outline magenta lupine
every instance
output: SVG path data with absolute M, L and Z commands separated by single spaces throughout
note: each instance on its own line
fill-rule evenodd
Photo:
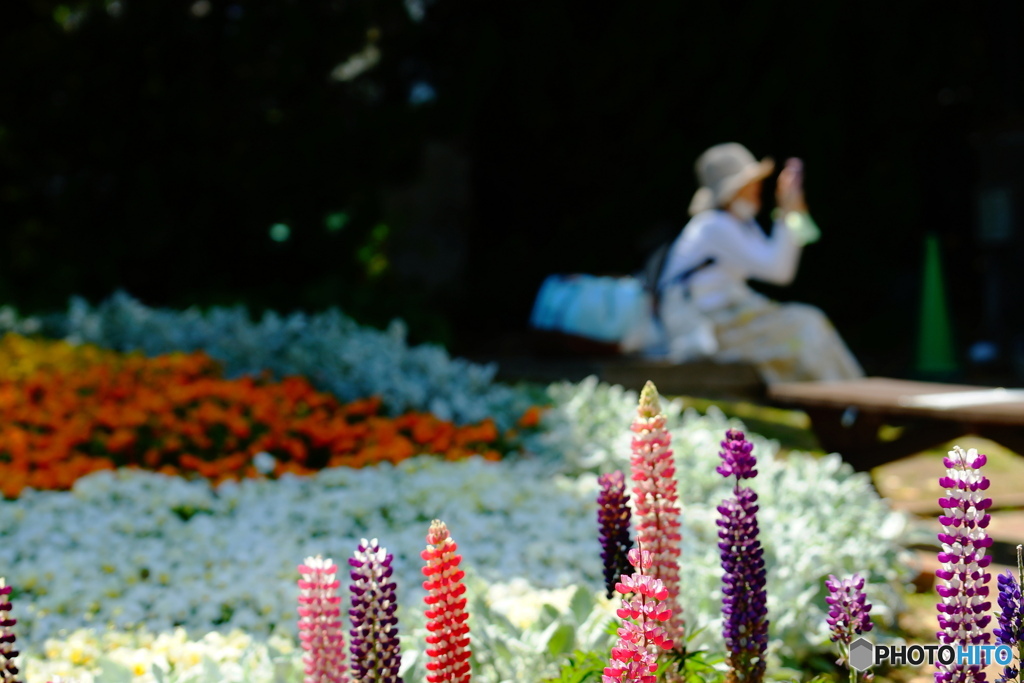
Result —
M 983 495 L 990 482 L 979 470 L 986 462 L 986 455 L 979 455 L 974 448 L 966 452 L 957 445 L 943 461 L 948 471 L 938 482 L 946 491 L 946 496 L 938 499 L 943 512 L 939 519 L 944 531 L 937 536 L 943 547 L 937 558 L 943 567 L 936 571 L 936 577 L 943 580 L 935 589 L 943 601 L 937 605 L 940 630 L 936 633 L 940 644 L 958 645 L 987 644 L 991 635 L 984 630 L 992 618 L 987 613 L 991 608 L 988 583 L 992 575 L 985 571 L 992 561 L 985 551 L 992 543 L 985 530 L 991 518 L 986 511 L 993 501 Z M 982 667 L 955 663 L 948 665 L 937 664 L 936 683 L 982 683 L 987 679 Z
M 685 636 L 685 624 L 678 600 L 680 579 L 679 564 L 681 536 L 680 531 L 680 517 L 673 454 L 670 448 L 671 437 L 666 427 L 666 419 L 661 410 L 657 389 L 649 380 L 641 392 L 636 418 L 630 427 L 635 435 L 632 441 L 631 470 L 638 546 L 651 553 L 652 563 L 649 575 L 661 581 L 667 591 L 666 608 L 672 615 L 665 628 L 669 638 L 682 647 Z
M 11 617 L 12 604 L 10 598 L 12 587 L 7 585 L 4 578 L 0 576 L 0 683 L 18 683 L 19 679 L 17 677 L 19 670 L 16 665 L 15 660 L 19 653 L 14 646 L 16 639 L 12 628 L 18 621 Z
M 768 623 L 766 597 L 766 574 L 756 515 L 758 509 L 756 493 L 748 487 L 741 487 L 741 480 L 756 477 L 756 459 L 752 452 L 753 446 L 739 430 L 728 430 L 722 443 L 721 464 L 715 469 L 725 477 L 736 476 L 732 497 L 728 498 L 717 508 L 721 516 L 718 520 L 723 579 L 723 634 L 726 646 L 727 683 L 758 683 L 763 680 L 766 666 L 765 655 L 768 639 Z
M 304 564 L 297 566 L 301 577 L 298 582 L 300 593 L 298 598 L 299 628 L 299 637 L 302 647 L 306 652 L 303 658 L 306 683 L 347 683 L 344 642 L 340 609 L 341 599 L 337 592 L 341 582 L 336 578 L 338 568 L 331 560 L 319 556 L 306 558 Z
M 349 612 L 352 624 L 350 635 L 351 669 L 353 683 L 402 683 L 398 674 L 400 663 L 396 593 L 396 585 L 392 578 L 392 555 L 379 545 L 377 539 L 368 541 L 364 538 L 348 563 L 352 566 L 350 591 L 352 595 L 352 606 Z
M 673 643 L 659 623 L 670 621 L 671 613 L 667 603 L 669 593 L 662 581 L 644 572 L 653 569 L 653 555 L 647 551 L 634 548 L 629 551 L 628 560 L 635 570 L 631 575 L 622 575 L 616 586 L 616 591 L 624 596 L 621 608 L 616 613 L 624 622 L 617 632 L 619 640 L 611 650 L 610 665 L 603 670 L 602 683 L 655 683 L 659 651 L 672 649 Z
M 841 580 L 831 574 L 825 582 L 829 594 L 825 599 L 829 607 L 827 621 L 832 632 L 831 640 L 839 644 L 841 655 L 836 663 L 848 667 L 851 683 L 856 677 L 855 670 L 849 666 L 849 648 L 855 637 L 872 629 L 873 625 L 870 618 L 871 604 L 867 602 L 864 591 L 865 579 L 858 574 L 854 574 L 852 577 Z
M 630 536 L 631 513 L 628 506 L 629 496 L 625 491 L 625 476 L 620 470 L 600 476 L 598 480 L 600 489 L 597 497 L 598 508 L 597 515 L 607 597 L 612 598 L 615 594 L 615 587 L 621 575 L 630 573 L 630 566 L 627 555 L 632 543 Z
M 425 668 L 430 672 L 426 676 L 427 683 L 469 683 L 471 674 L 469 659 L 471 654 L 469 631 L 467 620 L 464 573 L 459 567 L 461 556 L 456 554 L 457 546 L 444 523 L 435 519 L 431 524 L 427 536 L 427 547 L 420 555 L 426 562 L 423 572 L 428 579 L 422 584 L 427 593 L 424 599 L 428 607 L 425 611 L 428 631 L 426 653 L 429 658 Z

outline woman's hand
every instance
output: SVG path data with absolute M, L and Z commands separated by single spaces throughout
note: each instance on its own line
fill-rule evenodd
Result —
M 803 162 L 797 158 L 791 158 L 786 161 L 785 165 L 778 178 L 776 189 L 776 205 L 784 212 L 795 211 L 807 214 L 808 210 L 805 200 L 802 181 L 803 177 Z

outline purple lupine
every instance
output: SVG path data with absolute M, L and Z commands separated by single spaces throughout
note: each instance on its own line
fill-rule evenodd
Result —
M 600 487 L 597 499 L 598 508 L 597 515 L 607 597 L 612 598 L 616 593 L 615 587 L 622 574 L 631 574 L 631 566 L 627 556 L 632 544 L 629 531 L 631 522 L 631 514 L 628 505 L 629 497 L 625 487 L 625 476 L 621 470 L 599 476 L 598 482 Z
M 854 669 L 848 665 L 849 648 L 855 637 L 874 628 L 869 615 L 872 605 L 866 601 L 866 595 L 863 591 L 866 579 L 855 573 L 852 577 L 841 580 L 831 574 L 825 582 L 829 594 L 825 599 L 829 607 L 827 621 L 832 632 L 831 640 L 840 644 L 841 657 L 835 663 L 849 667 L 851 680 L 855 679 Z
M 998 627 L 992 630 L 997 643 L 1009 645 L 1013 647 L 1020 647 L 1024 628 L 1022 624 L 1022 598 L 1020 585 L 1010 572 L 997 576 L 998 588 L 998 597 L 997 602 L 1000 609 L 997 619 Z M 1016 679 L 1020 670 L 1011 663 L 1004 668 L 996 683 L 1002 683 Z
M 943 461 L 948 473 L 938 481 L 948 494 L 938 499 L 944 513 L 938 518 L 944 529 L 937 536 L 943 547 L 937 558 L 943 567 L 936 571 L 936 577 L 944 581 L 935 588 L 943 601 L 937 605 L 940 630 L 936 633 L 940 644 L 959 646 L 989 643 L 990 634 L 984 631 L 991 619 L 987 613 L 991 606 L 988 583 L 992 575 L 984 571 L 991 563 L 991 557 L 983 553 L 992 543 L 985 530 L 991 520 L 987 510 L 993 502 L 982 494 L 989 486 L 989 480 L 979 471 L 987 459 L 973 448 L 966 452 L 957 445 Z M 982 667 L 954 662 L 949 665 L 937 664 L 936 683 L 984 683 L 986 675 Z
M 392 566 L 393 556 L 378 544 L 377 538 L 370 541 L 363 539 L 349 562 L 352 567 L 351 578 L 352 607 L 349 611 L 352 623 L 350 635 L 351 668 L 354 683 L 402 683 L 398 674 L 400 663 L 396 592 L 396 585 L 392 578 L 393 570 Z
M 758 683 L 763 680 L 766 666 L 765 657 L 768 638 L 768 623 L 766 597 L 766 576 L 762 548 L 758 538 L 756 494 L 751 488 L 740 486 L 741 480 L 756 477 L 756 459 L 752 452 L 753 446 L 740 430 L 729 430 L 721 444 L 724 451 L 720 452 L 723 462 L 715 469 L 725 477 L 736 476 L 733 497 L 727 499 L 717 508 L 721 515 L 718 521 L 722 564 L 725 570 L 723 578 L 723 631 L 727 652 L 726 659 L 729 670 L 726 683 Z
M 19 671 L 14 660 L 19 654 L 14 645 L 16 639 L 12 627 L 16 624 L 16 620 L 10 616 L 12 605 L 10 601 L 10 595 L 13 587 L 7 585 L 4 578 L 0 576 L 0 683 L 18 683 L 17 675 Z
M 303 658 L 306 683 L 349 683 L 346 674 L 344 642 L 340 613 L 340 597 L 336 594 L 341 582 L 336 579 L 337 567 L 331 560 L 319 556 L 307 558 L 298 568 L 301 577 L 298 582 L 300 593 L 298 598 L 299 636 L 302 648 L 308 653 Z

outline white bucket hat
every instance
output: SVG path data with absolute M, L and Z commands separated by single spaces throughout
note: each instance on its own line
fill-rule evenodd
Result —
M 736 193 L 748 183 L 768 177 L 774 169 L 774 162 L 769 156 L 758 162 L 750 151 L 741 144 L 733 142 L 715 145 L 704 152 L 695 163 L 696 174 L 701 186 L 695 194 L 689 207 L 689 214 L 693 215 L 709 209 L 720 207 L 734 197 Z

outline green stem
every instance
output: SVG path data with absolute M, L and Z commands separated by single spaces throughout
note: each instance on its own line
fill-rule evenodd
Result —
M 840 647 L 841 655 L 847 666 L 849 674 L 849 683 L 857 683 L 857 674 L 850 661 L 850 652 L 848 644 L 841 644 Z
M 1016 545 L 1019 583 L 1018 587 L 1024 590 L 1024 545 Z M 1024 640 L 1017 640 L 1018 656 L 1018 670 L 1024 666 Z M 1020 673 L 1018 673 L 1018 681 L 1021 680 Z

